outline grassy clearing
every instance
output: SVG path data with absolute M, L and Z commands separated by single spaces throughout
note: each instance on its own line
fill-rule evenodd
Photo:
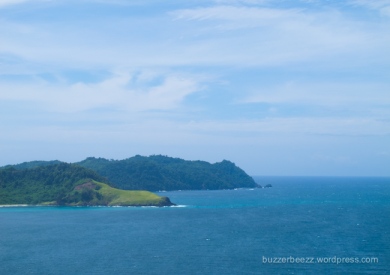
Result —
M 97 191 L 99 193 L 108 201 L 108 205 L 113 206 L 113 205 L 128 206 L 142 206 L 146 205 L 163 206 L 166 204 L 166 199 L 148 191 L 133 191 L 116 189 L 111 187 L 106 184 L 94 181 L 93 182 L 100 187 Z

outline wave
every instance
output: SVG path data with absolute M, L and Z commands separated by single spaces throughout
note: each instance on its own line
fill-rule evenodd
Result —
M 0 207 L 29 207 L 32 205 L 24 204 L 15 204 L 11 205 L 0 205 Z
M 175 206 L 170 206 L 168 207 L 177 208 L 185 208 L 189 206 L 187 205 L 173 205 Z

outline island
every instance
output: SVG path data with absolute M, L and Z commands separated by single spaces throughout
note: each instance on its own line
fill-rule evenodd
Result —
M 174 205 L 168 197 L 159 196 L 152 192 L 161 191 L 188 190 L 213 190 L 247 188 L 262 188 L 254 180 L 240 168 L 230 161 L 226 160 L 212 164 L 201 160 L 191 161 L 160 155 L 153 155 L 148 157 L 138 155 L 122 160 L 118 160 L 90 157 L 82 161 L 74 163 L 68 163 L 56 160 L 52 161 L 32 161 L 19 164 L 0 167 L 0 205 L 12 205 L 16 204 L 39 205 L 92 206 L 170 206 Z

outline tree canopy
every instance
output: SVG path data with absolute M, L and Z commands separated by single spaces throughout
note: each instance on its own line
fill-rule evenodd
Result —
M 0 204 L 37 204 L 46 201 L 59 201 L 77 185 L 79 181 L 86 179 L 92 179 L 101 182 L 109 182 L 105 178 L 99 175 L 94 171 L 74 164 L 60 163 L 58 164 L 52 164 L 26 169 L 16 169 L 15 167 L 9 166 L 0 169 Z
M 124 160 L 109 160 L 102 158 L 95 158 L 91 157 L 76 164 L 93 170 L 107 178 L 118 188 L 130 190 L 147 190 L 152 191 L 167 190 L 212 190 L 223 189 L 246 188 L 252 188 L 257 186 L 253 179 L 233 163 L 226 160 L 213 164 L 203 161 L 187 161 L 179 158 L 175 158 L 159 155 L 155 155 L 147 157 L 138 155 Z

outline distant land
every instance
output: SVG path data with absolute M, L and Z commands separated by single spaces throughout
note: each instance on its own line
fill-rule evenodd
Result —
M 165 206 L 173 205 L 168 198 L 151 193 L 157 191 L 188 190 L 210 190 L 261 187 L 247 174 L 233 163 L 226 160 L 212 164 L 204 161 L 191 161 L 159 155 L 154 155 L 147 157 L 138 155 L 124 160 L 113 160 L 91 157 L 76 163 L 66 163 L 58 160 L 50 161 L 34 161 L 0 167 L 0 205 L 9 204 L 81 205 L 119 205 L 138 206 L 142 205 Z
M 56 162 L 32 162 L 31 165 L 24 164 L 16 167 L 10 166 L 4 167 L 0 169 L 0 205 L 15 205 L 19 204 L 36 205 L 53 205 L 76 206 L 96 206 L 100 205 L 109 206 L 168 206 L 175 205 L 166 197 L 162 197 L 147 191 L 134 191 L 120 190 L 109 186 L 107 179 L 99 175 L 95 171 L 73 164 Z
M 204 161 L 191 161 L 159 155 L 153 155 L 148 157 L 138 155 L 122 160 L 110 160 L 103 158 L 90 157 L 80 162 L 73 163 L 80 166 L 93 170 L 99 175 L 105 178 L 113 187 L 126 190 L 168 191 L 179 190 L 211 190 L 260 187 L 251 177 L 233 163 L 227 160 L 211 164 Z M 16 169 L 23 169 L 44 166 L 61 163 L 59 160 L 53 161 L 34 161 L 10 166 Z

